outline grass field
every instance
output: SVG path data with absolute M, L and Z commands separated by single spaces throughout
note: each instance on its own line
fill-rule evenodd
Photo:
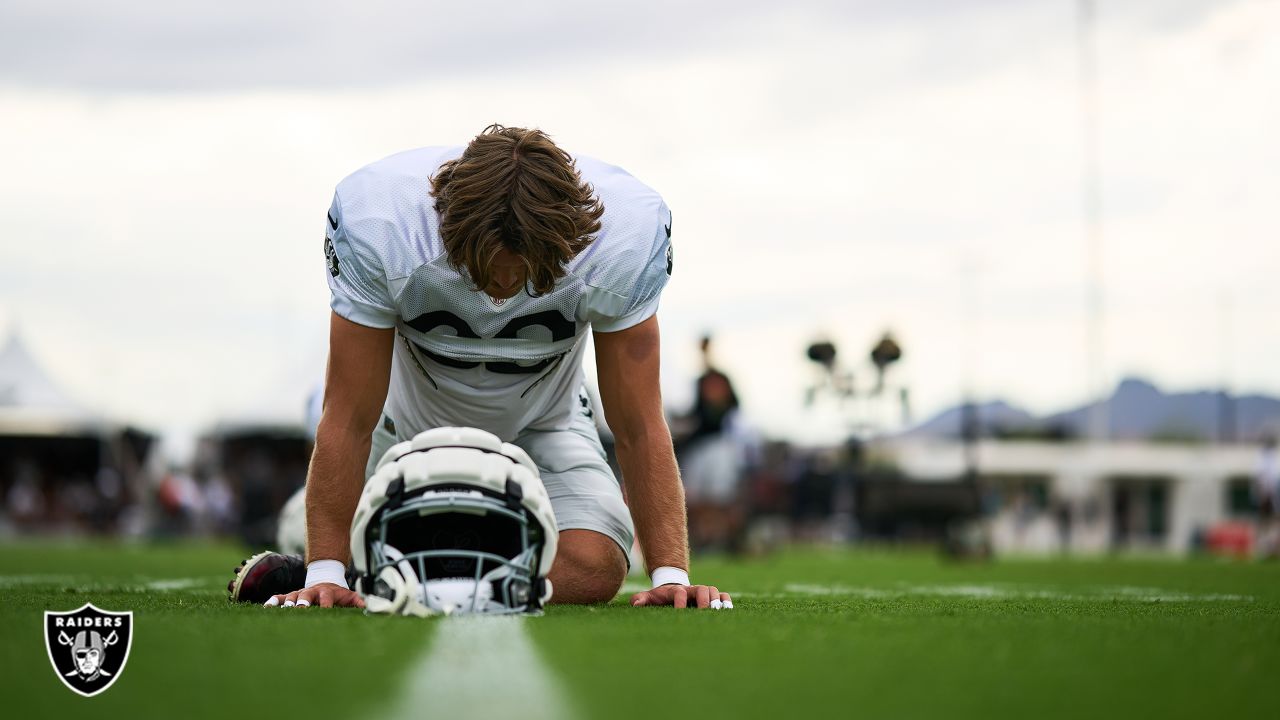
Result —
M 0 692 L 7 717 L 356 718 L 569 717 L 588 718 L 676 717 L 785 718 L 820 712 L 827 717 L 1275 717 L 1280 703 L 1280 565 L 1193 560 L 1017 560 L 978 565 L 946 563 L 928 553 L 797 551 L 751 562 L 698 562 L 694 573 L 735 594 L 735 611 L 704 612 L 630 608 L 621 597 L 608 607 L 553 608 L 540 618 L 429 620 L 371 617 L 349 610 L 285 610 L 227 605 L 223 587 L 244 551 L 228 546 L 0 546 Z M 43 646 L 42 611 L 75 609 L 87 601 L 108 610 L 134 610 L 135 636 L 127 668 L 113 688 L 93 699 L 72 695 L 55 677 Z

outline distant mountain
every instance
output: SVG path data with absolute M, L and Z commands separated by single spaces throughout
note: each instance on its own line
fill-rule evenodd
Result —
M 980 435 L 987 436 L 998 434 L 1008 428 L 1026 428 L 1036 426 L 1039 421 L 1031 413 L 1002 401 L 993 401 L 975 404 L 976 419 Z M 964 406 L 957 406 L 943 411 L 909 430 L 905 434 L 911 436 L 960 437 L 964 418 Z
M 1203 441 L 1225 438 L 1241 441 L 1256 441 L 1265 436 L 1280 434 L 1280 398 L 1260 395 L 1233 395 L 1219 391 L 1201 391 L 1167 394 L 1146 380 L 1130 378 L 1122 381 L 1107 399 L 1045 416 L 1039 417 L 1001 401 L 979 404 L 977 408 L 979 435 L 984 436 L 1065 438 L 1086 436 L 1091 415 L 1100 403 L 1106 405 L 1109 434 L 1112 439 L 1159 439 Z M 905 433 L 912 436 L 960 437 L 963 407 L 954 407 L 941 412 Z
M 1116 439 L 1170 438 L 1208 440 L 1227 438 L 1250 441 L 1280 430 L 1280 399 L 1258 395 L 1236 396 L 1219 391 L 1201 391 L 1167 394 L 1145 380 L 1131 378 L 1123 380 L 1106 402 L 1109 436 Z M 1077 435 L 1086 434 L 1090 414 L 1098 406 L 1097 402 L 1049 416 L 1047 422 L 1071 428 Z

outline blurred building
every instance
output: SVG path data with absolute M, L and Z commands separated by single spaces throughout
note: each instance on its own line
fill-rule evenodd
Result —
M 1259 449 L 1253 445 L 1180 444 L 1134 441 L 1097 444 L 984 439 L 976 443 L 977 486 L 992 545 L 997 552 L 1099 552 L 1117 550 L 1148 550 L 1184 552 L 1200 547 L 1209 533 L 1254 514 L 1253 485 Z M 955 441 L 902 438 L 878 442 L 876 452 L 894 463 L 911 484 L 940 487 L 957 486 L 966 471 L 965 444 Z
M 100 416 L 63 392 L 14 333 L 0 352 L 0 496 L 3 500 L 0 528 L 15 532 L 135 532 L 141 524 L 138 506 L 147 491 L 146 466 L 155 444 L 153 434 Z

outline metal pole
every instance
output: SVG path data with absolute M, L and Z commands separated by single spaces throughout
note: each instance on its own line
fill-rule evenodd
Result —
M 1101 442 L 1108 437 L 1108 410 L 1105 383 L 1103 248 L 1102 200 L 1098 116 L 1099 112 L 1096 24 L 1096 8 L 1094 0 L 1078 0 L 1078 26 L 1079 86 L 1083 157 L 1081 181 L 1082 206 L 1085 229 L 1087 294 L 1086 305 L 1086 358 L 1088 393 L 1097 399 L 1089 416 L 1087 436 L 1091 443 Z

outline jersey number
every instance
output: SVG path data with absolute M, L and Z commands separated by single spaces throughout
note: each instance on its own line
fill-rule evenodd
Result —
M 493 339 L 515 339 L 520 331 L 528 327 L 543 327 L 550 331 L 553 343 L 574 337 L 576 326 L 557 311 L 544 311 L 514 318 L 495 335 Z M 552 364 L 557 358 L 546 358 L 532 365 L 521 365 L 511 362 L 471 362 L 448 357 L 433 352 L 415 343 L 418 348 L 432 360 L 448 367 L 463 369 L 472 369 L 483 364 L 488 371 L 503 374 L 531 374 L 540 372 Z M 461 318 L 448 311 L 439 310 L 425 313 L 405 323 L 416 330 L 425 334 L 439 327 L 453 328 L 458 337 L 480 339 L 477 333 Z

